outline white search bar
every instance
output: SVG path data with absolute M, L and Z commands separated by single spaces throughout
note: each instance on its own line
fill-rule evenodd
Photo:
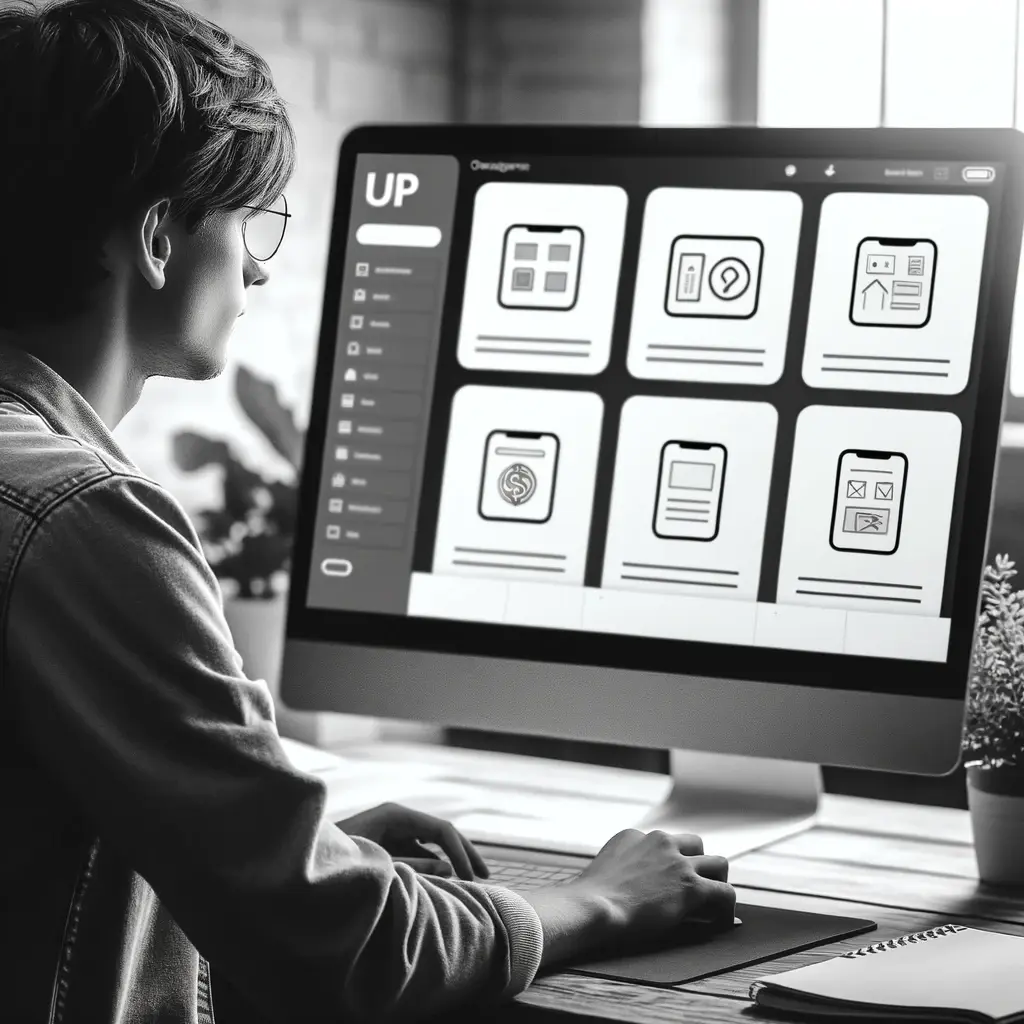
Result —
M 359 244 L 369 246 L 393 246 L 402 247 L 433 248 L 439 245 L 442 239 L 442 234 L 439 228 L 431 226 L 395 224 L 366 223 L 359 227 L 356 234 L 356 239 Z
M 995 175 L 995 168 L 987 166 L 969 166 L 962 169 L 962 176 L 963 180 L 968 182 L 975 181 L 990 181 L 994 179 Z

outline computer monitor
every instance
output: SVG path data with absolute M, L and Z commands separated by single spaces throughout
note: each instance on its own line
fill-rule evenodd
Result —
M 1005 422 L 1011 426 L 1009 431 L 1004 431 L 1004 442 L 1009 442 L 1011 447 L 1020 448 L 1024 439 L 1024 311 L 1024 301 L 1020 301 L 1024 293 L 1024 273 L 1019 268 L 1016 286 L 1015 305 L 1016 317 L 1011 325 L 1010 352 L 1010 360 L 1007 385 L 1007 399 L 1004 412 Z
M 1013 130 L 807 130 L 574 127 L 363 126 L 342 142 L 288 612 L 281 695 L 287 706 L 704 753 L 711 759 L 676 762 L 705 789 L 729 789 L 712 755 L 765 759 L 744 785 L 786 798 L 786 770 L 774 778 L 763 766 L 841 765 L 930 775 L 956 767 L 993 488 L 1022 225 L 1022 140 Z

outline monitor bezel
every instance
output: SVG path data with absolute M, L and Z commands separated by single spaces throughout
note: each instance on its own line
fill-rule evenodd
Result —
M 948 660 L 941 663 L 668 640 L 645 641 L 674 646 L 689 677 L 803 685 L 855 692 L 964 700 L 995 486 L 995 473 L 1007 383 L 1011 317 L 1024 216 L 1024 135 L 1012 129 L 857 129 L 661 128 L 586 126 L 364 125 L 353 129 L 342 140 L 339 152 L 325 287 L 304 460 L 306 468 L 323 464 L 345 255 L 357 159 L 360 154 L 444 154 L 463 160 L 498 153 L 517 160 L 539 156 L 723 157 L 836 160 L 891 159 L 1002 163 L 1005 169 L 979 391 L 966 487 L 968 497 L 958 551 Z M 285 639 L 509 661 L 644 670 L 613 657 L 615 643 L 634 640 L 574 631 L 305 607 L 320 479 L 318 472 L 305 472 L 300 480 Z

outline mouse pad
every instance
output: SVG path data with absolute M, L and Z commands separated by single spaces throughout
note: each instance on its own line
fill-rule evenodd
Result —
M 574 972 L 617 980 L 653 985 L 676 985 L 732 970 L 873 930 L 878 926 L 870 920 L 809 913 L 778 908 L 739 904 L 735 914 L 743 924 L 703 937 L 687 939 L 684 933 L 680 942 L 672 947 L 633 952 L 629 956 L 603 959 L 572 968 Z

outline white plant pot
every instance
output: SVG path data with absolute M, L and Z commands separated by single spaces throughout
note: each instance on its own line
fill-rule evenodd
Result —
M 1009 795 L 984 791 L 972 784 L 968 778 L 967 793 L 980 880 L 989 884 L 1009 886 L 1024 886 L 1024 795 Z
M 236 648 L 242 658 L 244 671 L 248 678 L 265 680 L 273 693 L 277 694 L 283 653 L 284 628 L 286 609 L 284 596 L 280 596 L 270 599 L 248 599 L 225 597 L 224 610 Z
M 279 734 L 283 736 L 324 747 L 342 743 L 368 741 L 376 738 L 379 732 L 379 720 L 362 716 L 296 711 L 282 705 L 279 694 L 285 632 L 286 598 L 280 595 L 271 599 L 248 599 L 224 597 L 224 610 L 236 648 L 243 661 L 243 670 L 249 679 L 266 681 L 274 700 Z

